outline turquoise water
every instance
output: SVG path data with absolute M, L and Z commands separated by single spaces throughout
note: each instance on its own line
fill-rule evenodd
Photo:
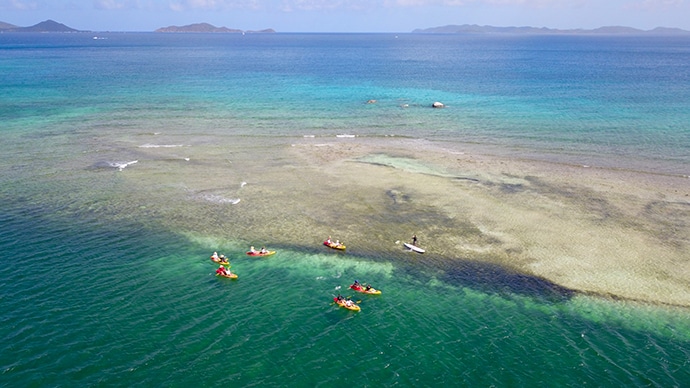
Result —
M 216 279 L 206 245 L 190 243 L 177 236 L 131 225 L 109 223 L 87 217 L 57 222 L 43 217 L 39 208 L 20 214 L 3 213 L 2 251 L 5 261 L 11 263 L 3 273 L 2 356 L 3 385 L 65 386 L 82 385 L 269 385 L 278 386 L 415 385 L 434 386 L 452 381 L 459 385 L 638 386 L 682 386 L 688 379 L 688 343 L 690 335 L 687 312 L 549 293 L 524 280 L 499 278 L 499 273 L 475 285 L 439 271 L 323 252 L 307 253 L 282 249 L 270 259 L 244 258 L 239 248 L 223 250 L 233 256 L 232 265 L 239 280 Z M 330 304 L 332 296 L 343 292 L 354 277 L 363 282 L 376 281 L 382 296 L 353 295 L 363 309 L 356 314 Z M 478 269 L 466 269 L 478 277 Z
M 393 386 L 681 386 L 690 383 L 690 314 L 687 309 L 648 305 L 584 295 L 490 265 L 461 260 L 450 264 L 431 255 L 417 257 L 395 249 L 348 249 L 347 254 L 328 250 L 318 244 L 324 236 L 300 234 L 306 218 L 320 222 L 319 211 L 296 201 L 284 213 L 272 214 L 274 204 L 247 201 L 243 190 L 262 190 L 262 176 L 297 164 L 280 151 L 257 154 L 243 152 L 246 148 L 290 144 L 308 135 L 318 140 L 340 134 L 380 140 L 387 136 L 489 146 L 501 153 L 682 176 L 689 174 L 690 52 L 687 38 L 540 37 L 514 38 L 396 35 L 284 34 L 254 36 L 106 34 L 99 41 L 86 34 L 52 35 L 0 34 L 0 115 L 2 132 L 0 174 L 0 253 L 5 269 L 0 276 L 0 386 Z M 209 255 L 215 250 L 228 254 L 239 280 L 217 279 Z M 339 293 L 353 296 L 363 309 L 358 314 L 337 308 L 330 301 Z M 354 278 L 383 290 L 382 296 L 357 295 L 346 291 Z M 243 253 L 249 243 L 279 251 L 268 259 L 247 258 Z M 446 103 L 446 110 L 427 109 L 434 100 Z

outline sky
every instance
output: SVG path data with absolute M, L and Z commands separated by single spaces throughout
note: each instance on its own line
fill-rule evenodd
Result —
M 279 32 L 410 32 L 415 29 L 448 25 L 473 24 L 504 27 L 513 26 L 527 26 L 565 29 L 578 28 L 590 29 L 605 26 L 624 26 L 647 30 L 657 27 L 672 27 L 690 30 L 690 0 L 264 0 L 0 0 L 0 22 L 26 27 L 50 19 L 79 30 L 102 31 L 152 31 L 158 28 L 174 25 L 179 26 L 203 22 L 235 29 L 256 30 L 271 28 Z

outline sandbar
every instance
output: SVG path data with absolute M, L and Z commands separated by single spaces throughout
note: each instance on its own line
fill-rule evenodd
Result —
M 349 254 L 380 257 L 384 252 L 390 260 L 414 260 L 396 245 L 416 234 L 427 252 L 422 259 L 447 266 L 462 262 L 486 263 L 544 280 L 575 292 L 675 306 L 690 306 L 690 180 L 687 176 L 535 159 L 502 154 L 471 144 L 433 142 L 418 138 L 311 137 L 270 140 L 270 154 L 257 153 L 240 139 L 211 150 L 207 145 L 196 154 L 193 146 L 184 150 L 189 161 L 168 175 L 157 174 L 155 190 L 184 188 L 186 204 L 176 207 L 170 199 L 160 211 L 179 228 L 193 229 L 195 233 L 221 235 L 230 239 L 277 246 L 315 247 L 329 234 L 346 242 Z M 146 162 L 127 172 L 132 178 L 145 173 Z M 238 204 L 203 201 L 218 197 L 242 200 Z M 148 160 L 169 149 L 146 149 Z M 141 175 L 142 182 L 151 182 L 150 176 Z

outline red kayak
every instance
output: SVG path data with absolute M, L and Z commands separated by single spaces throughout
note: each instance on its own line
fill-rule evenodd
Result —
M 246 254 L 250 256 L 268 256 L 272 255 L 276 253 L 276 251 L 267 251 L 263 252 L 259 251 L 247 251 Z
M 228 269 L 225 269 L 221 267 L 222 268 L 217 269 L 216 272 L 216 276 L 219 276 L 232 279 L 236 279 L 238 278 L 237 274 L 233 273 Z
M 238 277 L 238 275 L 234 273 L 228 273 L 224 274 L 220 273 L 217 273 L 216 276 L 219 276 L 232 279 L 237 279 Z
M 352 284 L 349 288 L 358 292 L 367 294 L 376 295 L 380 295 L 382 290 L 378 290 L 372 287 L 363 287 L 360 285 Z

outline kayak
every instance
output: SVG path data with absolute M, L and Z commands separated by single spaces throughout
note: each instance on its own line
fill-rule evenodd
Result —
M 404 243 L 404 246 L 409 249 L 413 251 L 421 254 L 425 253 L 425 250 L 409 243 Z
M 350 290 L 351 289 L 358 292 L 373 295 L 380 295 L 382 290 L 378 290 L 374 288 L 373 287 L 368 290 L 364 287 L 359 286 L 355 286 L 354 284 L 350 286 Z
M 268 256 L 272 255 L 276 253 L 276 251 L 268 251 L 264 253 L 263 253 L 259 251 L 247 251 L 246 254 L 250 256 Z
M 225 265 L 229 265 L 230 263 L 230 262 L 226 260 L 227 261 L 222 261 L 219 259 L 217 260 L 213 258 L 211 258 L 212 261 L 219 264 Z
M 346 247 L 343 243 L 337 244 L 333 242 L 324 241 L 324 245 L 329 247 L 333 249 L 341 250 L 345 250 L 346 248 Z
M 355 311 L 359 311 L 362 309 L 356 303 L 352 302 L 351 305 L 347 305 L 345 300 L 341 300 L 341 301 L 336 297 L 335 299 L 334 297 L 334 302 L 339 305 L 339 306 L 349 310 Z
M 231 279 L 237 279 L 238 277 L 238 275 L 234 273 L 226 274 L 224 274 L 216 273 L 216 276 L 218 276 Z

